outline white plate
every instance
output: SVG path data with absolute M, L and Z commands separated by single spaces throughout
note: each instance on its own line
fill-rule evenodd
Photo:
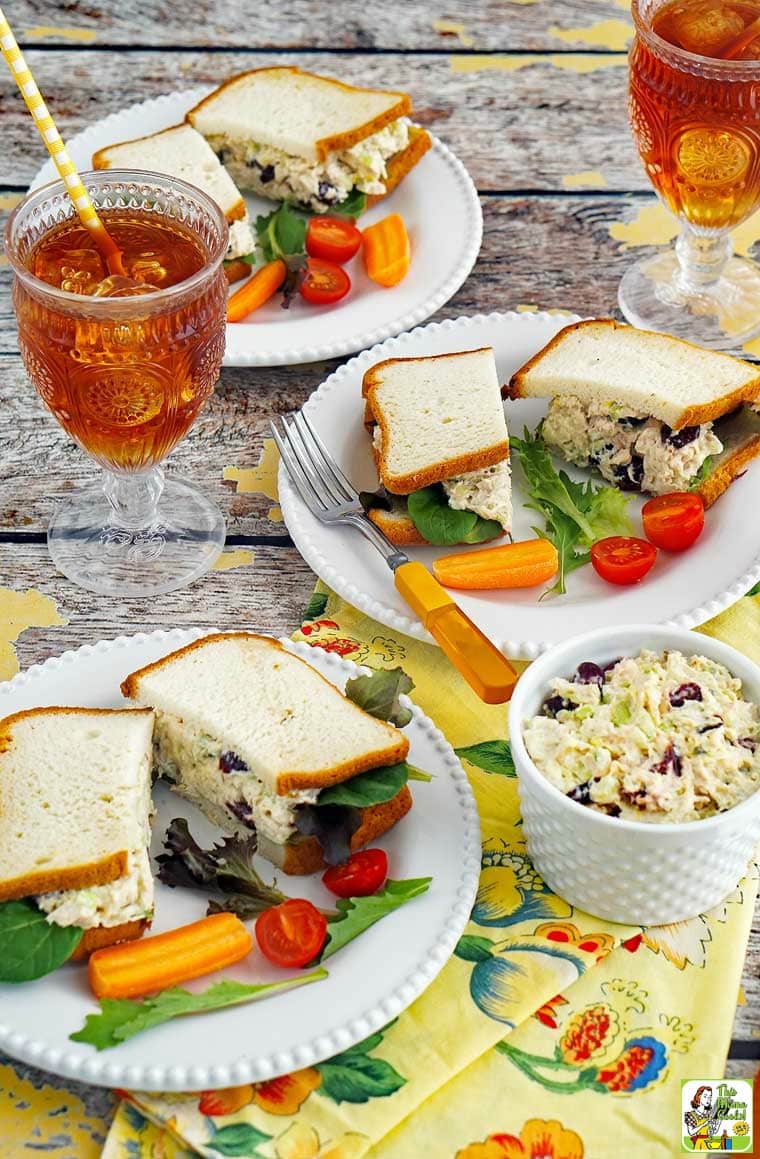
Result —
M 744 477 L 734 483 L 707 515 L 705 530 L 695 547 L 678 556 L 661 552 L 655 568 L 639 586 L 616 588 L 602 581 L 588 565 L 568 576 L 568 594 L 539 602 L 540 588 L 485 593 L 452 592 L 457 601 L 480 628 L 510 657 L 529 659 L 572 635 L 619 623 L 666 623 L 689 628 L 700 624 L 735 602 L 760 578 L 760 538 L 750 513 L 760 508 L 760 469 L 753 463 Z M 361 384 L 365 369 L 385 358 L 439 354 L 492 345 L 502 383 L 575 316 L 503 313 L 429 324 L 362 353 L 332 374 L 310 398 L 304 407 L 346 475 L 361 490 L 375 490 L 377 477 L 363 420 Z M 356 530 L 321 525 L 299 500 L 281 464 L 279 475 L 279 498 L 288 530 L 306 562 L 337 592 L 356 607 L 393 629 L 434 642 L 395 590 L 391 574 L 379 555 Z M 505 403 L 510 432 L 521 436 L 526 425 L 532 431 L 546 412 L 546 399 L 525 399 Z M 541 517 L 526 508 L 521 470 L 514 468 L 514 538 L 532 538 L 532 525 L 541 525 Z M 447 549 L 423 547 L 407 549 L 410 556 L 429 565 Z M 636 496 L 630 508 L 636 526 L 642 500 Z M 588 472 L 569 469 L 576 479 L 588 477 Z
M 447 302 L 466 279 L 477 258 L 482 238 L 482 213 L 476 190 L 464 166 L 443 143 L 433 137 L 433 147 L 393 193 L 361 217 L 362 227 L 396 211 L 403 217 L 409 231 L 413 254 L 410 272 L 399 286 L 385 290 L 367 279 L 360 256 L 347 267 L 352 280 L 352 292 L 339 306 L 317 309 L 298 298 L 284 311 L 276 299 L 259 310 L 249 321 L 228 326 L 224 365 L 239 366 L 289 365 L 333 358 L 363 349 L 419 324 Z M 210 86 L 165 95 L 130 107 L 101 120 L 67 142 L 72 159 L 80 169 L 91 169 L 92 154 L 105 146 L 156 132 L 184 120 L 185 113 L 211 90 Z M 252 222 L 258 214 L 271 212 L 276 203 L 248 195 L 247 200 Z M 34 177 L 32 189 L 58 177 L 51 160 Z
M 415 717 L 407 727 L 413 763 L 433 774 L 432 782 L 412 785 L 416 805 L 403 821 L 377 843 L 387 850 L 393 878 L 433 877 L 429 891 L 383 921 L 328 960 L 329 979 L 254 1004 L 177 1020 L 100 1054 L 89 1045 L 70 1042 L 68 1035 L 82 1026 L 86 1015 L 96 1010 L 83 965 L 68 965 L 33 983 L 0 986 L 0 1047 L 11 1055 L 58 1074 L 96 1084 L 154 1090 L 210 1089 L 263 1080 L 315 1063 L 348 1048 L 397 1015 L 425 989 L 444 965 L 466 924 L 477 886 L 480 861 L 479 826 L 475 804 L 465 774 L 447 742 L 426 716 L 411 704 Z M 46 661 L 0 686 L 0 716 L 38 705 L 121 706 L 119 682 L 130 672 L 205 634 L 197 630 L 173 630 L 103 641 Z M 204 846 L 221 835 L 198 811 L 161 786 L 154 795 L 157 807 L 152 853 L 161 854 L 166 826 L 175 815 L 187 817 L 192 832 Z M 155 933 L 196 920 L 206 911 L 206 895 L 190 890 L 172 889 L 157 883 Z M 321 650 L 283 642 L 339 686 L 359 668 Z M 254 953 L 243 963 L 223 973 L 245 981 L 268 981 L 287 976 Z M 279 884 L 289 896 L 306 896 L 324 906 L 327 896 L 318 876 L 303 878 L 280 876 Z M 256 866 L 269 880 L 272 866 L 262 860 Z M 206 988 L 209 978 L 190 984 L 191 989 Z

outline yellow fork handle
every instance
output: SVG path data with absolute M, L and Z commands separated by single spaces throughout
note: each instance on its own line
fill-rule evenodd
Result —
M 457 605 L 421 562 L 409 562 L 399 566 L 394 573 L 396 588 L 438 643 L 446 655 L 481 699 L 488 704 L 504 703 L 511 698 L 518 676 L 511 664 L 495 646 L 475 625 Z

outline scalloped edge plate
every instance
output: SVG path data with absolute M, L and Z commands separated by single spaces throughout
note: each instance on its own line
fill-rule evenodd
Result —
M 398 211 L 407 223 L 413 249 L 412 269 L 401 284 L 388 291 L 369 281 L 358 256 L 348 267 L 354 290 L 339 306 L 317 309 L 297 300 L 286 312 L 275 302 L 265 305 L 248 321 L 228 326 L 224 366 L 262 366 L 291 365 L 336 358 L 365 348 L 419 324 L 446 303 L 465 281 L 477 260 L 482 238 L 483 214 L 474 184 L 461 161 L 435 136 L 433 146 L 393 193 L 361 217 L 364 226 Z M 160 96 L 109 115 L 67 141 L 69 153 L 80 170 L 90 169 L 93 152 L 110 144 L 150 134 L 182 121 L 187 111 L 215 87 L 205 86 Z M 271 211 L 275 203 L 247 195 L 250 217 Z M 31 189 L 56 179 L 57 175 L 51 160 L 33 178 Z
M 408 729 L 412 761 L 434 774 L 433 782 L 413 785 L 416 804 L 407 817 L 377 843 L 388 851 L 392 877 L 433 876 L 430 891 L 387 918 L 328 961 L 329 979 L 249 1005 L 174 1021 L 102 1053 L 67 1039 L 96 1008 L 82 965 L 66 966 L 33 983 L 0 986 L 0 1048 L 11 1056 L 69 1078 L 105 1086 L 170 1091 L 210 1089 L 261 1081 L 319 1062 L 359 1042 L 398 1015 L 432 982 L 451 954 L 469 918 L 480 872 L 480 832 L 476 806 L 465 772 L 442 733 L 413 703 L 402 697 L 414 713 Z M 0 715 L 43 704 L 122 706 L 118 684 L 129 672 L 208 633 L 202 629 L 174 629 L 98 642 L 50 659 L 0 685 Z M 171 816 L 185 815 L 200 842 L 218 839 L 220 831 L 205 820 L 198 811 L 162 786 L 156 795 L 157 815 L 151 852 L 161 853 L 163 832 Z M 155 932 L 198 919 L 205 911 L 205 896 L 194 891 L 170 889 L 158 883 Z M 323 650 L 281 639 L 285 646 L 339 686 L 364 669 Z M 284 977 L 254 950 L 249 959 L 223 973 L 246 981 L 267 981 Z M 317 876 L 303 878 L 279 877 L 284 892 L 326 905 L 330 897 Z M 204 989 L 214 977 L 188 984 L 190 989 Z M 273 867 L 262 860 L 257 867 L 268 877 Z M 245 1043 L 256 1043 L 256 1055 L 246 1054 Z
M 661 552 L 655 569 L 639 586 L 618 589 L 602 581 L 588 565 L 568 576 L 568 594 L 539 603 L 540 588 L 497 592 L 451 591 L 456 601 L 505 654 L 516 659 L 532 659 L 559 641 L 582 632 L 620 623 L 652 622 L 692 628 L 718 614 L 740 598 L 760 577 L 760 546 L 747 515 L 760 506 L 760 468 L 754 464 L 707 513 L 705 532 L 694 547 L 678 556 Z M 512 373 L 566 325 L 579 320 L 578 315 L 512 312 L 473 316 L 432 323 L 386 341 L 350 360 L 327 378 L 310 397 L 304 407 L 347 477 L 361 490 L 373 490 L 378 483 L 363 419 L 361 384 L 365 369 L 384 358 L 432 355 L 487 345 L 494 346 L 501 381 L 506 382 Z M 351 604 L 388 627 L 427 642 L 435 642 L 397 594 L 390 573 L 377 551 L 354 529 L 322 525 L 304 506 L 280 463 L 279 498 L 286 526 L 304 560 L 328 585 Z M 524 426 L 533 430 L 547 410 L 545 399 L 506 401 L 507 420 L 513 434 L 521 434 Z M 514 472 L 515 539 L 531 537 L 540 517 L 524 508 L 520 468 Z M 447 549 L 407 548 L 408 555 L 429 565 Z M 643 500 L 636 496 L 630 508 L 635 524 Z M 568 472 L 576 479 L 589 478 L 589 473 L 568 466 Z

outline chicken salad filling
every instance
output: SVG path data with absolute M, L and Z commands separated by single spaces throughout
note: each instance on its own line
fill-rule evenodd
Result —
M 675 430 L 658 420 L 615 403 L 586 404 L 576 396 L 564 395 L 552 399 L 541 432 L 546 443 L 576 465 L 595 467 L 604 478 L 623 490 L 648 492 L 659 494 L 688 489 L 698 476 L 710 457 L 720 454 L 724 447 L 710 423 Z
M 207 733 L 192 728 L 179 718 L 167 712 L 157 711 L 154 735 L 154 769 L 158 776 L 168 781 L 177 793 L 198 806 L 209 818 L 227 831 L 245 833 L 255 829 L 277 844 L 283 844 L 296 833 L 296 810 L 299 805 L 314 804 L 321 790 L 317 788 L 293 791 L 284 795 L 277 795 L 268 791 L 261 780 L 251 771 L 243 759 Z
M 409 122 L 407 118 L 400 118 L 351 147 L 331 154 L 322 162 L 290 154 L 274 146 L 243 139 L 232 139 L 222 134 L 209 136 L 208 141 L 237 184 L 269 199 L 296 202 L 321 213 L 343 202 L 354 189 L 369 195 L 383 195 L 386 191 L 387 166 L 390 158 L 406 149 L 409 143 Z
M 644 651 L 635 657 L 623 658 L 603 667 L 589 661 L 580 665 L 571 679 L 554 678 L 540 712 L 525 723 L 522 737 L 535 766 L 552 784 L 576 802 L 614 817 L 653 822 L 682 822 L 703 819 L 737 805 L 760 788 L 760 707 L 744 698 L 741 683 L 722 664 L 700 655 L 688 657 L 679 651 Z

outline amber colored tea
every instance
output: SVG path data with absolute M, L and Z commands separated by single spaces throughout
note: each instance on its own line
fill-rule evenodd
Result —
M 691 67 L 690 62 L 639 35 L 631 52 L 630 115 L 637 146 L 651 181 L 672 211 L 698 227 L 730 230 L 753 213 L 760 202 L 760 71 L 729 62 L 760 61 L 760 0 L 739 3 L 734 0 L 671 0 L 648 17 L 652 31 L 668 44 L 697 56 L 727 61 L 727 68 Z
M 174 220 L 150 211 L 103 210 L 101 217 L 123 253 L 126 277 L 110 276 L 89 234 L 75 218 L 52 228 L 31 250 L 25 264 L 39 280 L 80 297 L 82 302 L 61 301 L 60 307 L 48 296 L 37 297 L 17 279 L 14 288 L 20 348 L 28 372 L 43 399 L 66 431 L 96 459 L 115 470 L 138 471 L 160 461 L 184 435 L 216 382 L 223 349 L 226 285 L 223 272 L 200 290 L 190 287 L 160 301 L 150 294 L 180 284 L 207 265 L 208 256 L 199 237 Z M 103 299 L 114 299 L 110 310 Z

